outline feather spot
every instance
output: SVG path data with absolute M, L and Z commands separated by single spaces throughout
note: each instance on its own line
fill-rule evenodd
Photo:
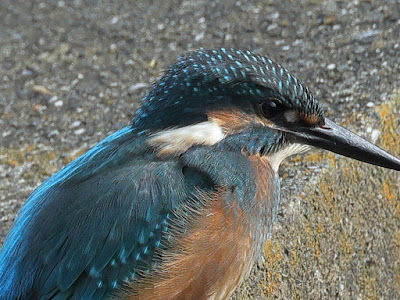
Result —
M 99 277 L 100 275 L 99 271 L 98 271 L 93 267 L 92 266 L 89 272 L 89 275 L 92 277 Z
M 116 260 L 114 259 L 112 259 L 110 263 L 111 266 L 116 267 L 117 265 Z

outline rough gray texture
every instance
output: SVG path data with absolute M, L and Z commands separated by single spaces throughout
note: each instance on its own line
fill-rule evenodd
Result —
M 26 1 L 2 0 L 0 13 L 0 243 L 2 242 L 22 204 L 31 191 L 45 179 L 109 134 L 130 122 L 141 98 L 161 71 L 179 55 L 191 49 L 223 46 L 247 49 L 268 55 L 289 69 L 310 86 L 317 98 L 327 106 L 332 118 L 399 155 L 400 69 L 400 6 L 397 0 L 375 1 L 162 1 L 91 1 L 87 0 L 59 1 Z M 400 299 L 400 179 L 399 174 L 319 152 L 294 159 L 282 167 L 284 203 L 270 241 L 266 243 L 264 256 L 249 279 L 235 295 L 235 299 L 259 298 L 306 299 Z

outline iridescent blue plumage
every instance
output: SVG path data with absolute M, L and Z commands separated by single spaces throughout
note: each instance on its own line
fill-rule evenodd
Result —
M 250 211 L 257 207 L 251 166 L 243 151 L 248 155 L 265 154 L 285 146 L 284 134 L 276 131 L 266 131 L 261 124 L 231 135 L 213 147 L 192 147 L 180 157 L 160 158 L 147 141 L 151 133 L 178 126 L 182 127 L 208 120 L 207 112 L 220 109 L 237 108 L 249 114 L 254 110 L 253 103 L 259 103 L 269 98 L 277 98 L 289 107 L 322 115 L 322 111 L 306 87 L 284 69 L 267 58 L 246 51 L 221 49 L 208 51 L 202 50 L 184 55 L 166 71 L 143 100 L 142 106 L 136 113 L 132 125 L 113 134 L 49 179 L 33 192 L 22 209 L 0 253 L 0 298 L 9 299 L 37 298 L 44 299 L 55 297 L 65 299 L 73 295 L 79 299 L 98 299 L 108 296 L 125 284 L 139 279 L 157 265 L 156 251 L 160 252 L 171 237 L 171 224 L 183 231 L 187 230 L 185 220 L 194 218 L 181 210 L 197 203 L 193 202 L 194 194 L 214 191 L 218 187 L 233 187 L 241 210 Z M 258 209 L 257 226 L 265 226 L 276 212 L 275 204 L 265 208 L 268 212 Z M 187 217 L 174 221 L 176 215 Z
M 246 51 L 221 49 L 212 51 L 200 50 L 183 56 L 167 70 L 146 96 L 131 125 L 111 135 L 46 181 L 32 193 L 21 210 L 0 252 L 0 299 L 104 299 L 130 292 L 132 297 L 147 299 L 166 299 L 227 298 L 248 272 L 261 250 L 278 210 L 280 182 L 276 172 L 282 159 L 303 150 L 297 143 L 314 145 L 379 165 L 400 169 L 400 161 L 326 119 L 323 111 L 308 89 L 286 70 L 269 59 Z
M 1 251 L 0 264 L 1 299 L 50 298 L 67 299 L 73 295 L 78 299 L 97 299 L 110 296 L 115 289 L 119 288 L 125 283 L 139 278 L 154 266 L 155 249 L 162 246 L 162 235 L 167 242 L 169 227 L 174 218 L 171 211 L 194 204 L 190 200 L 197 189 L 213 191 L 216 183 L 220 186 L 235 186 L 243 207 L 254 206 L 254 191 L 249 184 L 252 171 L 246 159 L 236 151 L 229 154 L 223 146 L 219 146 L 211 153 L 207 148 L 199 147 L 187 152 L 180 160 L 158 160 L 144 142 L 145 137 L 135 137 L 135 130 L 124 128 L 101 143 L 48 180 L 32 194 L 21 211 Z M 227 178 L 225 174 L 236 174 Z
M 32 193 L 20 213 L 2 249 L 0 256 L 0 265 L 1 299 L 17 299 L 38 296 L 46 298 L 57 295 L 60 299 L 75 295 L 83 299 L 89 299 L 91 294 L 106 295 L 115 288 L 120 287 L 124 280 L 128 281 L 149 268 L 149 258 L 153 257 L 156 246 L 160 244 L 162 232 L 168 229 L 168 213 L 180 205 L 182 201 L 190 196 L 190 191 L 183 184 L 184 179 L 178 165 L 173 162 L 156 162 L 148 164 L 154 154 L 147 153 L 144 138 L 137 138 L 135 131 L 128 127 L 123 129 L 106 139 L 91 150 L 45 182 Z

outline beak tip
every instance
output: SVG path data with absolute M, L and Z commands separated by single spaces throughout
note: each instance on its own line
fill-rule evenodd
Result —
M 357 135 L 338 125 L 325 117 L 325 124 L 319 127 L 306 129 L 299 132 L 292 132 L 292 134 L 300 142 L 328 150 L 341 155 L 374 165 L 398 171 L 400 171 L 400 159 L 399 159 L 380 148 Z

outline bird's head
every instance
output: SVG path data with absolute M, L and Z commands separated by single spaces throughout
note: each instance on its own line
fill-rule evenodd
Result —
M 178 155 L 195 145 L 210 145 L 223 144 L 251 155 L 265 155 L 270 158 L 272 167 L 277 170 L 281 161 L 288 156 L 305 151 L 311 146 L 318 147 L 362 161 L 391 169 L 400 170 L 400 160 L 326 118 L 323 110 L 308 88 L 287 70 L 266 57 L 254 54 L 248 51 L 219 49 L 221 50 L 202 50 L 189 53 L 183 56 L 164 73 L 143 100 L 143 104 L 134 117 L 133 124 L 140 132 L 148 135 L 150 144 L 158 149 L 160 155 Z

